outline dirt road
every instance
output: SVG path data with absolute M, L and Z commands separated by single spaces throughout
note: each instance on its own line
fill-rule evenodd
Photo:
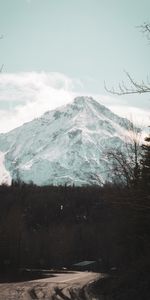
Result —
M 53 274 L 53 277 L 35 280 L 18 283 L 4 283 L 0 284 L 0 300 L 31 300 L 35 299 L 42 300 L 57 300 L 65 299 L 63 300 L 76 299 L 83 299 L 81 293 L 84 287 L 97 280 L 101 277 L 103 277 L 103 275 L 91 272 L 68 272 L 62 273 Z M 87 294 L 87 299 L 90 299 L 88 295 Z M 86 291 L 83 292 L 86 294 Z

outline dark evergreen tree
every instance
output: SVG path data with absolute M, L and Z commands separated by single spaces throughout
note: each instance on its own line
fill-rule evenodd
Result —
M 146 190 L 150 191 L 150 134 L 149 136 L 145 138 L 145 142 L 142 146 L 143 153 L 141 163 L 142 167 L 141 174 L 141 178 L 142 184 L 146 189 Z

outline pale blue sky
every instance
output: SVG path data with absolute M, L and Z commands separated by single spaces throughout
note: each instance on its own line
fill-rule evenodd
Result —
M 146 79 L 150 69 L 150 61 L 149 57 L 150 47 L 147 40 L 142 34 L 137 26 L 150 21 L 150 0 L 43 0 L 0 0 L 0 32 L 5 36 L 0 41 L 0 63 L 4 64 L 3 72 L 6 74 L 12 73 L 29 72 L 41 72 L 48 73 L 55 72 L 63 74 L 68 78 L 74 79 L 79 82 L 75 85 L 74 90 L 81 93 L 88 94 L 106 95 L 104 88 L 104 80 L 111 86 L 115 86 L 120 80 L 127 80 L 122 70 L 126 70 L 138 80 Z M 145 97 L 126 97 L 126 104 L 131 103 L 131 106 L 142 107 L 148 109 L 150 95 Z M 11 103 L 1 97 L 0 108 L 6 106 Z M 10 83 L 5 84 L 8 90 Z

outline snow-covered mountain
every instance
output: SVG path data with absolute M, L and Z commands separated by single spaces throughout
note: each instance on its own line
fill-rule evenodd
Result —
M 109 168 L 109 162 L 105 155 L 105 149 L 111 147 L 124 145 L 123 140 L 127 125 L 129 121 L 114 114 L 107 108 L 90 97 L 76 97 L 72 103 L 52 111 L 48 111 L 41 117 L 23 125 L 5 134 L 0 134 L 0 170 L 1 182 L 10 182 L 11 178 L 15 179 L 19 178 L 25 182 L 33 182 L 39 185 L 57 184 L 73 184 L 77 185 L 90 184 L 99 184 L 109 180 L 110 173 Z

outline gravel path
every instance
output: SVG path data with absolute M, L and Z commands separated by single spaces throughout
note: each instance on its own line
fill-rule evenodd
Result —
M 90 272 L 68 272 L 64 274 L 53 273 L 54 277 L 23 282 L 15 283 L 4 283 L 0 284 L 0 300 L 31 300 L 35 299 L 42 300 L 59 300 L 63 299 L 65 300 L 74 299 L 78 299 L 78 297 L 73 299 L 74 295 L 78 295 L 80 300 L 82 299 L 80 294 L 83 288 L 89 284 L 99 279 L 102 275 L 96 273 Z

